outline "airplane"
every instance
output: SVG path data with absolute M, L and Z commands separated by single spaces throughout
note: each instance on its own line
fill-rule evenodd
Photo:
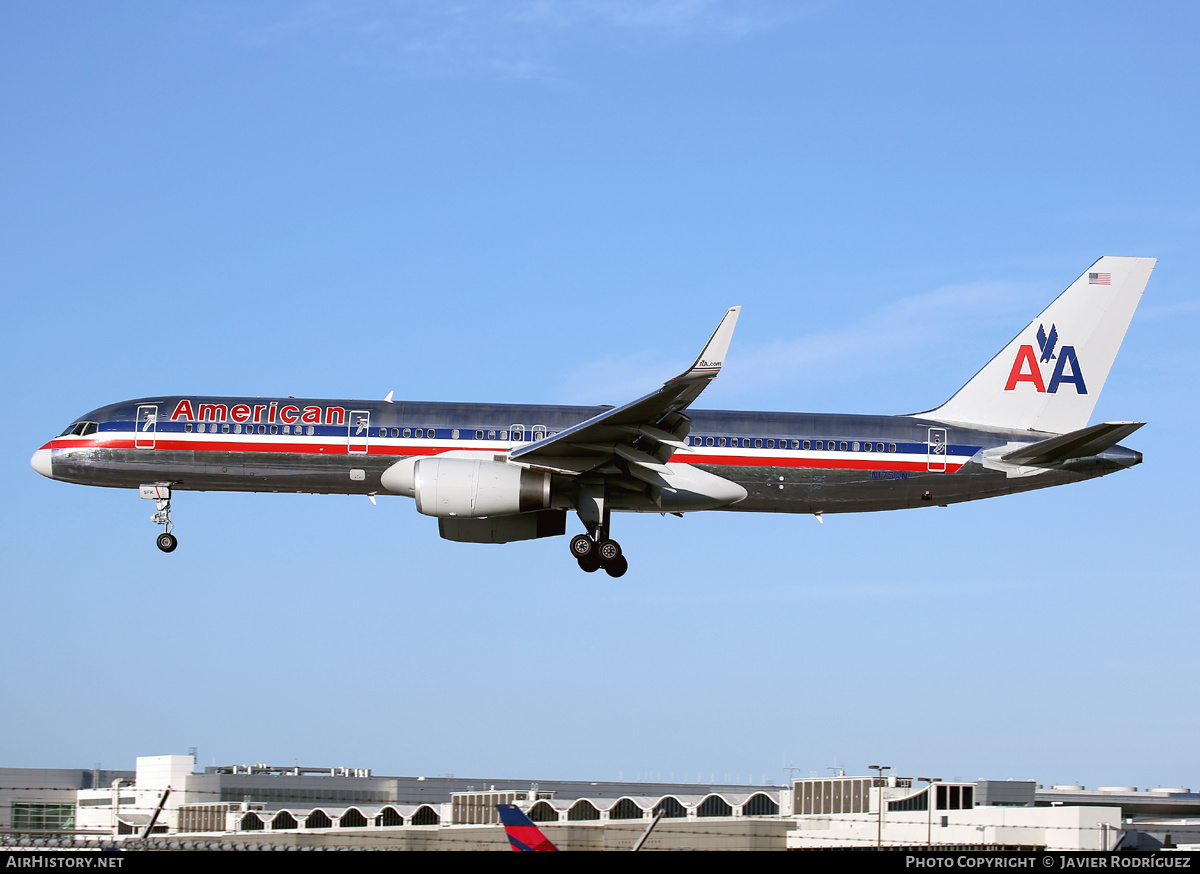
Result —
M 512 850 L 517 851 L 557 851 L 557 847 L 551 842 L 520 808 L 513 804 L 497 804 L 496 806 Z
M 1152 258 L 1106 256 L 1099 259 L 942 406 L 920 413 L 892 416 L 694 410 L 690 407 L 724 364 L 741 307 L 730 307 L 692 366 L 651 393 L 621 406 L 566 406 L 396 402 L 390 393 L 381 401 L 169 395 L 115 403 L 84 414 L 32 455 L 33 470 L 52 479 L 88 485 L 138 489 L 141 497 L 156 501 L 157 546 L 165 553 L 177 548 L 170 508 L 173 493 L 198 490 L 394 495 L 413 497 L 418 513 L 437 518 L 441 537 L 456 542 L 502 543 L 565 535 L 567 513 L 574 510 L 586 531 L 569 539 L 569 549 L 583 571 L 623 576 L 629 563 L 611 532 L 612 512 L 682 514 L 710 510 L 824 515 L 946 505 L 1087 480 L 1140 464 L 1142 454 L 1117 444 L 1145 423 L 1128 421 L 1087 424 L 1156 261 Z

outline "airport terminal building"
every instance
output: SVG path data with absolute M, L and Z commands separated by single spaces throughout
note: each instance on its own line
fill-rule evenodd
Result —
M 1038 786 L 1024 781 L 952 781 L 894 776 L 803 778 L 782 786 L 507 780 L 378 776 L 365 769 L 230 764 L 197 772 L 193 755 L 139 756 L 134 770 L 0 769 L 0 846 L 75 846 L 102 841 L 161 847 L 420 849 L 508 850 L 509 845 L 495 810 L 498 803 L 516 803 L 560 849 L 630 849 L 650 831 L 644 849 L 815 849 L 844 848 L 1113 850 L 1200 845 L 1200 795 L 1183 788 L 1140 791 L 1133 787 Z

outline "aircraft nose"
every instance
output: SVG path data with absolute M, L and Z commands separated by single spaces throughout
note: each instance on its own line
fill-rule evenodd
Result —
M 48 478 L 53 478 L 51 458 L 51 449 L 43 448 L 36 451 L 33 455 L 30 462 L 33 469 L 40 474 Z

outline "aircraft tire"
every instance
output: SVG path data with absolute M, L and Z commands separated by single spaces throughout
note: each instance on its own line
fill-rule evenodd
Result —
M 169 533 L 163 533 L 158 536 L 156 540 L 156 544 L 160 550 L 166 553 L 172 552 L 176 549 L 178 541 L 174 535 Z
M 588 573 L 593 573 L 599 569 L 601 564 L 599 557 L 594 550 L 587 555 L 579 558 L 578 563 L 581 569 Z
M 571 552 L 576 558 L 580 560 L 592 553 L 594 547 L 594 543 L 591 538 L 584 534 L 579 534 L 572 538 L 570 542 L 570 548 Z
M 606 565 L 616 562 L 622 555 L 622 550 L 619 544 L 614 540 L 604 540 L 597 544 L 597 552 L 601 562 Z
M 623 576 L 628 571 L 628 561 L 622 554 L 614 561 L 609 563 L 605 566 L 605 570 L 610 576 L 615 578 Z

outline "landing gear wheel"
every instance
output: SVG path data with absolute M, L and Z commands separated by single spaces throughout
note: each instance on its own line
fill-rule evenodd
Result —
M 597 545 L 597 552 L 602 563 L 606 565 L 616 562 L 622 555 L 622 551 L 620 546 L 615 540 L 602 540 Z
M 581 560 L 593 552 L 594 544 L 591 538 L 584 534 L 579 534 L 570 540 L 570 549 L 572 553 L 577 559 Z
M 156 542 L 159 549 L 165 553 L 169 553 L 175 550 L 177 546 L 177 539 L 173 534 L 164 532 L 157 537 Z
M 605 570 L 609 576 L 615 578 L 623 576 L 628 571 L 628 563 L 625 557 L 621 554 L 616 560 L 605 565 Z
M 581 569 L 588 573 L 593 573 L 599 569 L 601 565 L 600 559 L 597 552 L 593 551 L 578 559 L 578 563 Z

